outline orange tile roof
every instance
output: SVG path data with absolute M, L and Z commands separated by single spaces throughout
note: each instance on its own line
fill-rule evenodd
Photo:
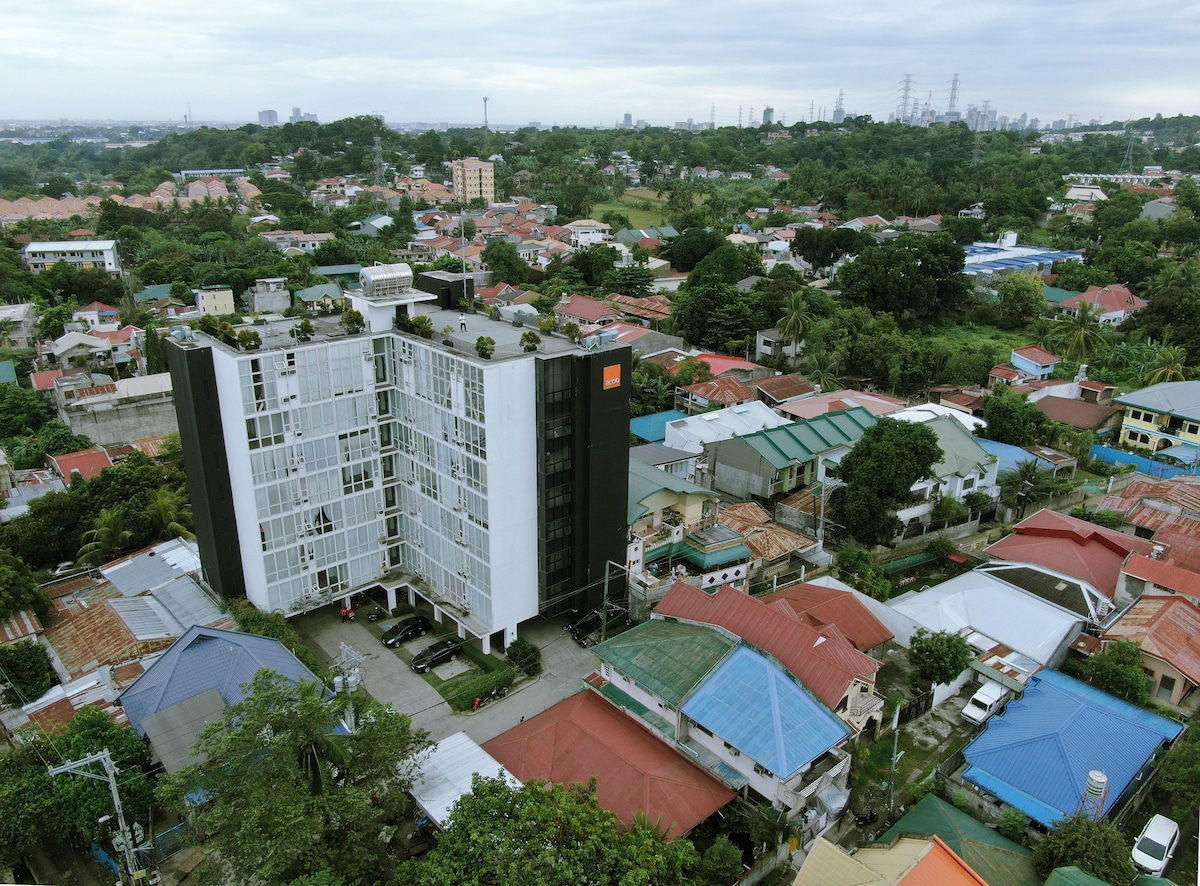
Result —
M 106 451 L 98 447 L 49 457 L 57 473 L 69 486 L 73 473 L 78 472 L 85 481 L 99 475 L 104 468 L 110 467 L 112 463 Z
M 600 806 L 612 812 L 628 826 L 642 811 L 661 823 L 671 838 L 683 835 L 731 800 L 736 794 L 591 690 L 584 690 L 483 744 L 483 748 L 523 782 L 538 778 L 559 784 L 586 783 L 594 777 L 597 783 L 596 797 Z
M 656 608 L 657 614 L 721 627 L 775 657 L 830 709 L 836 708 L 856 678 L 872 683 L 881 663 L 856 649 L 832 624 L 819 631 L 801 621 L 786 603 L 773 604 L 750 596 L 730 586 L 723 586 L 714 593 L 709 593 L 684 582 L 676 582 L 668 591 Z
M 1012 353 L 1018 355 L 1039 365 L 1046 365 L 1061 362 L 1061 358 L 1042 348 L 1035 345 L 1027 346 L 1013 349 Z
M 800 583 L 763 597 L 762 601 L 769 604 L 786 603 L 801 620 L 817 630 L 833 624 L 855 648 L 864 653 L 892 639 L 894 634 L 856 598 L 853 592 L 806 583 Z

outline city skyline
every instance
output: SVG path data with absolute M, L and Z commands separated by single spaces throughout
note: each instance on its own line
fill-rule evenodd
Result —
M 380 1 L 334 8 L 308 0 L 237 6 L 226 0 L 206 4 L 92 3 L 67 0 L 47 6 L 8 7 L 0 13 L 0 25 L 9 38 L 0 73 L 23 87 L 0 102 L 0 118 L 26 120 L 87 119 L 255 122 L 259 110 L 276 109 L 282 122 L 295 105 L 325 121 L 376 113 L 389 122 L 483 124 L 485 94 L 491 98 L 487 114 L 493 125 L 618 126 L 626 113 L 657 126 L 687 120 L 719 126 L 760 124 L 763 107 L 772 106 L 777 123 L 831 118 L 840 93 L 846 112 L 887 120 L 901 107 L 903 79 L 911 75 L 910 104 L 946 111 L 954 76 L 959 75 L 958 111 L 986 103 L 1001 116 L 1105 121 L 1200 111 L 1193 87 L 1200 65 L 1191 49 L 1200 34 L 1200 8 L 1166 0 L 1151 0 L 1131 15 L 1125 3 L 1067 0 L 1048 10 L 1032 0 L 985 0 L 965 6 L 945 0 L 907 1 L 867 10 L 780 8 L 759 16 L 707 0 L 646 4 L 615 0 L 599 6 L 500 2 L 481 7 L 461 0 L 397 13 Z M 410 47 L 438 46 L 437 53 L 412 54 Z

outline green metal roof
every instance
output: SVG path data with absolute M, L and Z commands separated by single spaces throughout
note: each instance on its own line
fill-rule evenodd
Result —
M 705 677 L 738 645 L 737 641 L 714 629 L 679 623 L 664 619 L 652 619 L 592 648 L 600 658 L 650 692 L 677 707 Z
M 739 439 L 749 445 L 779 471 L 793 464 L 803 464 L 839 446 L 852 446 L 877 420 L 867 408 L 857 406 L 802 421 L 745 435 Z
M 627 522 L 631 524 L 646 514 L 649 510 L 641 503 L 654 494 L 663 490 L 686 495 L 704 495 L 715 500 L 719 498 L 715 493 L 685 479 L 678 477 L 640 461 L 631 458 L 629 464 L 629 475 L 627 509 Z
M 938 836 L 991 886 L 1039 886 L 1042 882 L 1035 869 L 1032 852 L 1002 835 L 930 793 L 914 806 L 879 839 L 883 842 L 889 842 L 903 833 Z
M 982 472 L 990 465 L 997 461 L 997 457 L 988 453 L 956 418 L 947 415 L 930 420 L 924 424 L 936 433 L 943 457 L 939 463 L 933 467 L 932 471 L 936 477 L 942 478 L 952 476 L 965 477 L 977 468 Z
M 1045 881 L 1045 886 L 1112 886 L 1108 882 L 1092 876 L 1073 866 L 1056 868 Z
M 16 374 L 15 365 L 12 360 L 4 360 L 0 362 L 0 383 L 11 384 L 18 385 L 18 379 Z
M 135 302 L 139 304 L 153 302 L 170 296 L 171 292 L 172 284 L 167 283 L 148 287 L 139 292 L 134 295 Z
M 1060 288 L 1048 286 L 1043 284 L 1043 296 L 1048 303 L 1057 304 L 1081 294 Z
M 313 302 L 321 300 L 323 298 L 340 299 L 344 296 L 341 287 L 336 283 L 326 283 L 296 291 L 296 297 L 305 302 Z

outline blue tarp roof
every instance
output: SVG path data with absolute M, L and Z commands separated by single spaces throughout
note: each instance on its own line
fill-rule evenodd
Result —
M 688 417 L 686 413 L 678 410 L 668 410 L 663 412 L 631 419 L 631 432 L 640 438 L 652 443 L 662 443 L 665 439 L 665 426 L 668 422 Z
M 695 691 L 681 709 L 690 718 L 778 777 L 786 780 L 847 736 L 848 728 L 822 704 L 788 676 L 782 667 L 762 653 L 741 645 L 731 653 Z
M 1033 679 L 1021 699 L 1011 702 L 1004 714 L 990 719 L 984 732 L 964 749 L 968 765 L 964 779 L 984 789 L 1046 827 L 1075 813 L 1091 770 L 1101 770 L 1108 776 L 1109 790 L 1103 806 L 1106 814 L 1163 743 L 1177 738 L 1184 726 L 1132 705 L 1099 690 L 1054 671 L 1044 671 Z
M 998 457 L 998 473 L 1014 470 L 1020 463 L 1032 460 L 1037 462 L 1039 468 L 1054 468 L 1052 463 L 1020 447 L 981 438 L 975 439 L 988 454 Z

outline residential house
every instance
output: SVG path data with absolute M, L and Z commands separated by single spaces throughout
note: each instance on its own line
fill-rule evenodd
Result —
M 697 453 L 674 449 L 658 443 L 649 443 L 630 448 L 630 457 L 680 478 L 690 481 L 694 479 L 698 457 Z
M 1184 568 L 1161 558 L 1167 556 L 1163 545 L 1155 544 L 1151 556 L 1133 552 L 1122 565 L 1117 591 L 1133 599 L 1149 596 L 1182 595 L 1188 598 L 1196 605 L 1200 605 L 1200 574 L 1189 568 Z
M 1179 706 L 1200 682 L 1200 609 L 1193 598 L 1147 594 L 1139 599 L 1122 617 L 1108 628 L 1101 637 L 1102 644 L 1125 639 L 1137 643 L 1141 651 L 1143 668 L 1153 679 L 1152 698 L 1156 703 Z
M 85 480 L 89 480 L 98 475 L 104 469 L 113 465 L 106 451 L 99 446 L 83 450 L 46 457 L 50 468 L 69 486 L 76 474 Z
M 879 843 L 888 844 L 904 835 L 919 835 L 939 838 L 990 886 L 1042 886 L 1042 879 L 1036 872 L 1032 850 L 999 834 L 995 828 L 988 826 L 930 792 L 879 837 Z
M 770 514 L 755 502 L 743 502 L 721 508 L 718 515 L 721 523 L 741 533 L 753 554 L 750 565 L 750 573 L 761 581 L 795 572 L 796 558 L 808 558 L 817 554 L 820 544 L 816 538 L 772 521 Z
M 593 647 L 602 664 L 585 682 L 705 768 L 749 802 L 769 804 L 791 818 L 808 809 L 833 824 L 849 802 L 847 782 L 850 757 L 844 749 L 850 729 L 774 659 L 719 629 L 656 618 Z
M 319 311 L 330 312 L 341 306 L 344 300 L 344 296 L 341 286 L 337 283 L 329 282 L 297 291 L 294 296 L 308 311 Z
M 916 482 L 913 487 L 914 503 L 897 511 L 896 515 L 907 531 L 916 531 L 921 527 L 917 524 L 927 525 L 935 518 L 941 500 L 947 497 L 963 505 L 967 495 L 974 493 L 982 494 L 994 499 L 998 497 L 997 474 L 998 460 L 983 449 L 975 438 L 954 415 L 942 415 L 922 423 L 936 434 L 943 456 L 941 461 L 932 467 L 933 478 Z
M 231 288 L 223 286 L 207 286 L 196 291 L 196 307 L 204 315 L 215 316 L 230 315 L 235 312 L 234 294 Z
M 115 383 L 74 391 L 74 396 L 59 403 L 59 416 L 74 433 L 83 435 L 104 446 L 120 445 L 137 438 L 167 434 L 179 430 L 170 373 L 165 372 L 118 379 Z
M 772 604 L 726 585 L 710 592 L 679 581 L 673 585 L 656 608 L 653 618 L 669 618 L 682 623 L 709 625 L 726 631 L 776 659 L 829 709 L 847 723 L 853 734 L 875 735 L 882 724 L 883 700 L 875 693 L 875 678 L 881 662 L 858 650 L 843 636 L 836 626 L 828 625 L 819 630 L 801 621 L 787 604 Z
M 872 844 L 847 851 L 823 838 L 817 840 L 806 855 L 800 870 L 792 882 L 793 886 L 891 886 L 995 886 L 982 878 L 939 837 L 922 838 L 904 835 L 897 837 L 886 844 Z
M 417 807 L 436 829 L 444 830 L 448 827 L 451 814 L 458 801 L 472 792 L 475 776 L 502 780 L 515 790 L 521 789 L 521 782 L 499 762 L 464 732 L 458 732 L 435 743 L 421 755 L 418 770 L 408 791 Z
M 1059 569 L 1028 563 L 994 560 L 976 567 L 974 572 L 994 577 L 1075 615 L 1085 619 L 1088 628 L 1098 631 L 1110 626 L 1131 601 L 1124 595 L 1107 595 L 1089 581 L 1070 575 Z
M 605 325 L 622 319 L 624 315 L 622 311 L 614 307 L 606 301 L 594 299 L 576 294 L 568 297 L 554 307 L 554 312 L 561 323 L 574 322 L 581 326 L 592 325 Z
M 120 325 L 118 308 L 95 301 L 74 311 L 71 318 L 83 324 L 85 329 L 89 333 L 97 331 L 112 331 L 117 329 Z
M 853 407 L 860 407 L 866 409 L 877 418 L 894 413 L 906 407 L 906 401 L 877 393 L 846 390 L 825 393 L 817 392 L 812 395 L 780 403 L 776 407 L 780 413 L 798 420 L 804 420 Z
M 257 279 L 253 287 L 248 290 L 245 297 L 248 309 L 252 313 L 281 313 L 289 308 L 291 304 L 291 297 L 286 277 Z
M 710 353 L 699 353 L 695 355 L 696 360 L 706 363 L 715 378 L 734 378 L 744 383 L 774 376 L 776 372 L 769 367 L 763 366 L 740 358 Z
M 1114 402 L 1125 407 L 1120 435 L 1121 442 L 1131 446 L 1146 448 L 1159 455 L 1167 455 L 1193 465 L 1200 456 L 1200 381 L 1178 381 L 1159 383 L 1115 398 Z
M 1126 286 L 1114 284 L 1104 287 L 1093 285 L 1084 292 L 1059 302 L 1056 306 L 1056 311 L 1063 316 L 1076 316 L 1082 305 L 1087 304 L 1098 316 L 1099 322 L 1112 326 L 1118 326 L 1133 314 L 1147 306 L 1148 302 L 1131 292 Z
M 211 723 L 222 721 L 226 706 L 242 702 L 246 697 L 248 688 L 259 670 L 268 669 L 294 683 L 303 681 L 320 684 L 320 680 L 276 639 L 234 631 L 196 625 L 190 628 L 128 688 L 121 695 L 120 699 L 133 729 L 147 740 L 166 771 L 171 773 L 199 760 L 192 754 L 192 747 L 202 729 Z
M 876 423 L 875 417 L 862 407 L 854 407 L 805 421 L 796 422 L 742 436 L 706 444 L 705 449 L 713 488 L 742 499 L 757 497 L 767 499 L 790 492 L 825 477 L 822 461 L 837 461 L 848 452 L 867 429 Z
M 810 583 L 798 583 L 762 597 L 763 602 L 773 605 L 786 605 L 802 622 L 819 631 L 833 625 L 859 652 L 868 653 L 894 638 L 893 634 L 858 598 L 856 592 Z
M 1012 349 L 1011 362 L 994 367 L 989 374 L 989 383 L 1014 385 L 1033 380 L 1048 379 L 1062 359 L 1035 345 Z
M 671 301 L 666 295 L 654 295 L 643 298 L 639 298 L 613 293 L 608 299 L 614 306 L 624 311 L 627 316 L 632 317 L 657 329 L 662 322 L 669 319 L 671 315 Z
M 0 347 L 19 348 L 27 348 L 32 347 L 37 337 L 37 311 L 34 305 L 29 303 L 0 305 Z
M 484 744 L 483 749 L 522 781 L 537 779 L 562 785 L 596 782 L 596 803 L 614 814 L 628 827 L 641 815 L 658 823 L 667 839 L 681 838 L 736 797 L 734 790 L 704 769 L 700 764 L 650 731 L 642 722 L 619 709 L 608 695 L 589 688 L 522 722 Z
M 570 222 L 565 226 L 568 231 L 567 242 L 576 249 L 581 249 L 603 243 L 610 239 L 611 225 L 591 219 L 581 219 Z
M 730 377 L 722 377 L 681 387 L 675 388 L 675 405 L 677 409 L 691 415 L 705 412 L 713 408 L 735 407 L 739 405 L 757 401 L 756 393 L 737 379 Z
M 793 373 L 754 380 L 746 383 L 747 387 L 754 391 L 762 402 L 773 408 L 777 408 L 786 403 L 790 403 L 816 395 L 819 390 L 800 373 Z
M 667 410 L 662 412 L 631 418 L 631 434 L 649 443 L 664 443 L 666 438 L 666 430 L 668 422 L 687 418 L 686 414 L 676 410 Z M 687 451 L 698 452 L 702 451 L 702 446 Z
M 1092 402 L 1085 399 L 1072 399 L 1052 395 L 1035 399 L 1031 397 L 1035 407 L 1052 421 L 1083 431 L 1089 431 L 1099 434 L 1109 431 L 1119 426 L 1121 421 L 1121 410 L 1100 402 Z M 1116 389 L 1110 389 L 1110 393 Z
M 1137 595 L 1118 594 L 1122 568 L 1130 553 L 1151 554 L 1154 546 L 1151 542 L 1048 509 L 1043 509 L 1013 526 L 1013 532 L 986 548 L 985 553 L 1003 560 L 1035 564 L 1061 572 L 1086 582 L 1110 599 L 1127 604 Z
M 1154 765 L 1157 755 L 1183 732 L 1183 724 L 1161 717 L 1055 671 L 1045 671 L 1031 679 L 1022 697 L 1011 702 L 1001 716 L 991 718 L 986 729 L 967 746 L 964 752 L 967 764 L 961 780 L 1005 804 L 1021 810 L 1041 826 L 1052 829 L 1057 822 L 1076 814 L 1093 771 L 1103 773 L 1105 783 L 1097 806 L 1105 817 L 1127 800 Z
M 777 326 L 756 332 L 755 359 L 775 359 L 784 356 L 793 361 L 797 360 L 803 350 L 804 342 L 793 342 L 782 333 Z
M 1200 573 L 1200 477 L 1193 475 L 1180 475 L 1171 480 L 1133 480 L 1118 494 L 1109 495 L 1100 502 L 1096 509 L 1114 511 L 1123 517 L 1122 529 L 1141 538 L 1151 539 L 1163 547 L 1161 560 L 1176 567 Z
M 67 241 L 32 241 L 21 250 L 26 263 L 34 274 L 43 272 L 59 262 L 66 262 L 80 270 L 101 269 L 113 276 L 120 276 L 122 269 L 117 240 L 71 240 Z

